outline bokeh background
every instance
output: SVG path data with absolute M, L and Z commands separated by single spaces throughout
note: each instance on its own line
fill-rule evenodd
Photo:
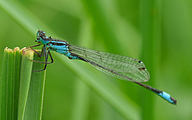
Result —
M 150 81 L 146 83 L 151 86 L 170 93 L 172 97 L 178 100 L 177 106 L 172 105 L 153 93 L 131 82 L 119 80 L 98 71 L 88 64 L 77 60 L 71 60 L 59 54 L 52 52 L 55 63 L 47 66 L 43 111 L 42 120 L 117 120 L 136 119 L 168 120 L 172 119 L 177 120 L 188 120 L 192 119 L 192 77 L 191 73 L 192 67 L 192 46 L 192 1 L 188 0 L 154 0 L 63 0 L 30 0 L 26 1 L 22 0 L 16 2 L 0 2 L 0 56 L 2 56 L 4 47 L 12 48 L 17 47 L 23 48 L 35 45 L 36 33 L 39 30 L 44 30 L 48 36 L 65 40 L 72 44 L 76 45 L 85 46 L 92 49 L 123 55 L 142 60 L 145 64 L 150 73 L 151 77 Z M 123 98 L 127 99 L 126 106 L 133 106 L 125 110 L 121 109 L 117 109 L 118 104 L 112 104 L 115 99 L 109 99 L 103 95 L 102 90 L 98 91 L 98 87 L 94 87 L 83 79 L 88 79 L 74 72 L 69 66 L 78 64 L 83 66 L 82 70 L 87 71 L 95 76 L 90 75 L 94 80 L 105 81 L 115 86 L 115 89 L 112 88 L 106 91 L 111 92 L 117 88 L 124 97 L 118 99 L 120 103 Z M 127 118 L 123 111 L 130 115 Z M 63 58 L 67 63 L 63 62 Z M 108 86 L 106 83 L 104 88 Z M 0 59 L 1 64 L 3 59 Z

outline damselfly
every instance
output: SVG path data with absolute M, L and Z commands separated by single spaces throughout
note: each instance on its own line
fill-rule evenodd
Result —
M 135 83 L 155 93 L 160 96 L 168 102 L 176 105 L 177 101 L 177 100 L 173 98 L 167 93 L 163 91 L 154 88 L 148 85 L 146 85 L 140 82 L 146 82 L 150 79 L 150 75 L 145 66 L 143 62 L 139 60 L 124 56 L 112 54 L 110 53 L 102 52 L 90 49 L 83 47 L 72 45 L 66 41 L 50 38 L 52 37 L 47 37 L 43 31 L 38 31 L 37 33 L 37 37 L 36 42 L 40 43 L 39 44 L 34 46 L 29 47 L 34 51 L 40 56 L 45 56 L 45 62 L 32 60 L 32 61 L 41 63 L 45 64 L 45 65 L 44 69 L 40 70 L 32 71 L 34 72 L 46 70 L 47 64 L 53 63 L 53 59 L 51 55 L 50 51 L 55 51 L 62 54 L 66 56 L 70 59 L 78 59 L 87 62 L 99 70 L 105 73 L 118 78 L 121 79 L 130 81 Z M 39 54 L 36 50 L 32 49 L 32 47 L 36 47 L 42 45 L 43 45 L 41 54 L 40 52 Z M 48 54 L 50 56 L 51 60 L 51 62 L 47 62 L 48 58 Z

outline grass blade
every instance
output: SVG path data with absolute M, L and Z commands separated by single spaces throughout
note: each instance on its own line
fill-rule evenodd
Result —
M 33 62 L 27 59 L 27 58 L 32 59 L 33 59 L 33 56 L 34 52 L 32 51 L 27 51 L 23 50 L 22 52 L 23 56 L 22 58 L 21 69 L 20 84 L 19 99 L 18 117 L 19 120 L 23 120 L 26 106 L 28 94 L 30 82 L 31 77 L 32 67 Z
M 34 119 L 39 120 L 41 119 L 43 104 L 44 87 L 45 75 L 45 70 L 44 72 L 40 72 L 32 73 L 32 64 L 33 66 L 33 69 L 40 69 L 44 68 L 42 67 L 43 65 L 36 63 L 33 64 L 33 61 L 28 60 L 27 58 L 32 59 L 33 59 L 33 51 L 31 50 L 23 49 L 22 56 L 23 54 L 22 61 L 21 69 L 20 84 L 20 89 L 19 100 L 18 119 L 21 120 L 25 120 Z M 35 58 L 38 58 L 36 55 Z M 44 58 L 39 58 L 42 59 Z
M 36 120 L 40 120 L 42 115 L 43 101 L 44 92 L 45 78 L 45 71 L 40 71 L 42 72 L 33 72 L 31 78 L 29 91 L 28 96 L 25 112 L 24 116 L 24 120 L 30 120 L 34 119 Z M 33 70 L 38 70 L 43 69 L 44 65 L 45 64 L 42 64 L 34 62 L 33 65 Z M 41 57 L 41 58 L 35 54 L 34 57 L 35 60 L 41 61 L 45 58 Z
M 15 74 L 14 75 L 14 94 L 13 92 L 14 96 L 13 99 L 14 103 L 12 104 L 14 104 L 14 108 L 13 113 L 14 111 L 13 116 L 14 114 L 14 120 L 17 120 L 18 116 L 18 110 L 19 94 L 19 90 L 20 84 L 19 86 L 20 82 L 20 77 L 21 61 L 21 53 L 20 48 L 16 47 L 13 52 L 14 56 L 14 67 L 13 69 Z
M 5 48 L 3 58 L 2 68 L 1 72 L 0 85 L 0 107 L 1 105 L 0 110 L 0 117 L 2 120 L 6 120 L 8 116 L 8 111 L 7 109 L 8 105 L 7 101 L 8 95 L 7 91 L 8 81 L 8 64 L 7 60 L 8 61 L 10 53 L 12 53 L 12 50 L 7 48 Z

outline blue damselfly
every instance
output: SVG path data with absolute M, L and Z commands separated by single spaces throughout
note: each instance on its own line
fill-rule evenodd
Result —
M 133 82 L 155 93 L 160 96 L 168 102 L 176 105 L 177 101 L 177 100 L 173 98 L 167 93 L 163 91 L 154 88 L 148 85 L 146 85 L 140 82 L 146 82 L 150 79 L 150 75 L 142 61 L 128 57 L 109 53 L 105 52 L 102 52 L 82 47 L 69 44 L 67 41 L 60 40 L 49 37 L 47 37 L 43 31 L 38 31 L 37 33 L 37 37 L 36 42 L 40 43 L 39 44 L 34 46 L 29 47 L 34 51 L 41 57 L 41 56 L 45 56 L 45 62 L 32 60 L 32 61 L 41 63 L 46 64 L 44 68 L 45 69 L 33 71 L 35 72 L 42 71 L 46 69 L 47 65 L 53 63 L 53 59 L 51 55 L 50 51 L 55 51 L 62 54 L 66 56 L 70 59 L 78 59 L 87 62 L 99 70 L 105 73 L 118 78 L 121 79 Z M 43 45 L 41 53 L 39 53 L 35 50 L 31 47 L 36 47 L 42 45 Z M 47 62 L 48 58 L 48 54 L 50 56 L 51 60 L 51 62 Z

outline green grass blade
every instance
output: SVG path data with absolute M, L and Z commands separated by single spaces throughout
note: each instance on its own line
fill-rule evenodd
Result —
M 41 72 L 32 73 L 32 77 L 31 75 L 32 69 L 32 66 L 34 70 L 41 69 L 45 66 L 42 64 L 39 65 L 38 63 L 33 64 L 33 61 L 28 60 L 33 59 L 33 55 L 34 51 L 30 50 L 23 49 L 21 54 L 21 52 L 19 48 L 18 47 L 14 49 L 14 50 L 6 48 L 4 51 L 3 61 L 0 80 L 0 116 L 1 114 L 0 119 L 3 120 L 13 120 L 11 119 L 18 120 L 26 120 L 33 119 L 40 120 L 42 115 L 44 89 L 45 75 L 45 71 Z M 39 57 L 35 55 L 35 59 L 38 60 L 42 60 L 43 58 L 44 57 L 40 58 Z M 24 57 L 23 58 L 21 63 L 21 55 Z M 25 58 L 27 57 L 30 59 Z
M 0 84 L 0 106 L 1 104 L 0 109 L 0 116 L 1 120 L 6 120 L 8 116 L 8 112 L 7 107 L 8 106 L 7 101 L 8 96 L 7 91 L 8 81 L 7 83 L 8 79 L 8 62 L 7 62 L 9 58 L 9 53 L 12 53 L 12 50 L 7 48 L 5 48 L 3 58 L 1 73 Z
M 8 51 L 8 62 L 7 60 L 8 65 L 7 69 L 8 73 L 7 71 L 8 74 L 7 75 L 8 80 L 7 81 L 7 118 L 8 120 L 11 119 L 9 120 L 13 119 L 13 77 L 14 73 L 13 66 L 13 52 L 11 49 L 9 53 Z
M 34 53 L 33 51 L 29 51 L 23 50 L 22 53 L 23 54 L 21 66 L 20 82 L 19 100 L 18 116 L 18 120 L 23 120 L 24 118 L 25 111 L 26 107 L 27 100 L 29 89 L 30 82 L 32 70 L 32 64 L 34 63 L 26 58 L 33 59 L 33 55 Z
M 89 116 L 87 116 L 90 100 L 89 96 L 90 94 L 89 95 L 90 90 L 89 87 L 83 82 L 78 79 L 76 82 L 75 87 L 76 88 L 74 94 L 75 92 L 74 96 L 73 109 L 72 113 L 71 120 L 83 120 L 87 118 Z
M 44 93 L 45 77 L 45 71 L 40 71 L 42 72 L 33 72 L 31 78 L 30 86 L 28 96 L 25 112 L 24 116 L 24 120 L 32 120 L 32 119 L 36 120 L 40 120 L 42 115 L 43 101 Z M 33 70 L 40 70 L 44 68 L 44 64 L 42 64 L 34 62 L 33 65 Z M 42 56 L 41 58 L 35 54 L 34 57 L 34 59 L 39 61 L 43 61 L 44 58 Z
M 75 84 L 74 100 L 73 102 L 71 120 L 83 120 L 87 118 L 88 118 L 89 111 L 88 107 L 89 108 L 91 102 L 90 97 L 90 88 L 82 81 L 78 78 Z M 80 28 L 81 33 L 80 34 L 80 38 L 79 38 L 81 41 L 80 45 L 81 44 L 82 45 L 86 45 L 90 44 L 91 40 L 92 40 L 91 35 L 92 37 L 91 30 L 91 25 L 88 25 L 86 24 L 91 22 L 89 21 L 85 19 L 84 18 L 83 23 Z
M 33 51 L 31 50 L 23 49 L 22 55 L 23 54 L 21 70 L 20 83 L 19 105 L 18 118 L 20 120 L 26 120 L 33 119 L 40 120 L 42 115 L 44 89 L 45 75 L 45 71 L 32 73 L 32 64 L 33 66 L 33 70 L 37 70 L 42 69 L 44 65 L 39 63 L 34 63 L 26 58 L 33 59 Z M 39 57 L 35 55 L 35 59 L 38 60 L 42 60 L 43 58 L 44 57 L 40 58 Z
M 14 54 L 14 67 L 13 69 L 15 73 L 14 76 L 14 95 L 13 99 L 14 103 L 14 111 L 13 109 L 14 115 L 14 120 L 17 120 L 18 116 L 18 111 L 19 95 L 20 80 L 20 76 L 21 62 L 21 55 L 20 51 L 21 52 L 19 48 L 17 47 L 16 47 L 13 52 Z
M 143 55 L 143 60 L 147 61 L 145 63 L 151 75 L 151 80 L 147 83 L 154 87 L 154 83 L 157 77 L 157 71 L 158 71 L 160 67 L 158 67 L 159 65 L 160 47 L 160 39 L 161 29 L 160 27 L 161 23 L 160 4 L 161 2 L 157 0 L 155 1 L 150 1 L 148 4 L 147 1 L 142 1 L 141 4 L 142 7 L 141 12 L 141 25 L 143 36 L 142 34 L 143 40 L 143 51 L 142 49 Z M 145 96 L 142 96 L 142 98 L 140 102 L 142 106 L 143 112 L 143 116 L 142 118 L 147 120 L 152 119 L 154 119 L 154 96 L 153 98 L 152 94 L 146 94 L 147 91 L 142 91 Z M 151 104 L 142 104 L 145 103 L 141 101 L 145 101 L 148 103 L 153 103 Z M 150 109 L 151 110 L 150 114 L 147 110 L 146 112 L 146 109 Z
M 35 31 L 39 29 L 38 27 L 40 27 L 42 29 L 49 29 L 44 23 L 44 22 L 39 21 L 37 17 L 27 9 L 18 2 L 10 1 L 0 1 L 0 8 L 6 13 L 13 19 L 29 33 L 32 35 L 34 35 Z M 40 24 L 41 26 L 41 27 L 39 26 Z

